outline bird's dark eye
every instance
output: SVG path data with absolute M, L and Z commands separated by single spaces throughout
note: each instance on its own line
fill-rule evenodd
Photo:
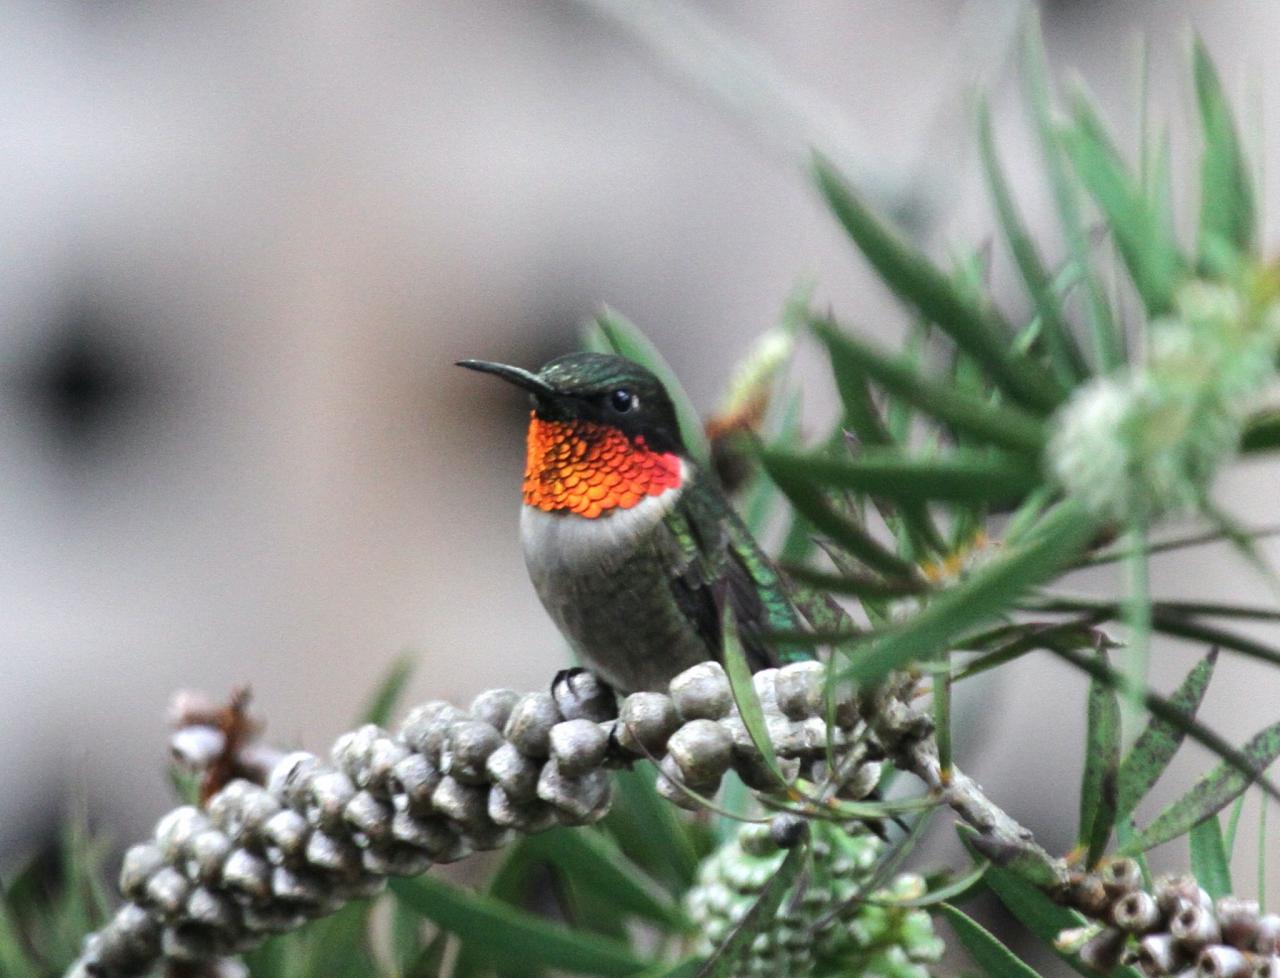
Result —
M 638 399 L 628 390 L 624 388 L 613 390 L 609 396 L 611 406 L 620 413 L 625 413 L 634 409 L 638 404 Z

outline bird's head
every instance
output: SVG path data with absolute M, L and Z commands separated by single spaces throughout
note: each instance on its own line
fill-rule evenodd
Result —
M 593 518 L 637 505 L 646 498 L 680 487 L 687 467 L 675 409 L 662 383 L 651 371 L 624 357 L 596 353 L 573 353 L 551 360 L 535 373 L 513 366 L 477 360 L 459 361 L 459 366 L 492 374 L 530 392 L 533 404 L 529 430 L 524 490 L 525 503 L 546 510 L 564 510 Z

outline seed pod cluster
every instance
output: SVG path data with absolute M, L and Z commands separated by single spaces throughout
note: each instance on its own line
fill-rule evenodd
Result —
M 1156 879 L 1150 891 L 1144 890 L 1136 862 L 1117 858 L 1094 874 L 1079 874 L 1072 879 L 1064 900 L 1103 924 L 1078 937 L 1080 958 L 1092 968 L 1105 973 L 1121 963 L 1132 964 L 1150 978 L 1186 974 L 1209 978 L 1277 978 L 1280 974 L 1280 915 L 1261 913 L 1258 902 L 1231 897 L 1212 900 L 1191 876 L 1164 876 Z
M 235 779 L 200 808 L 184 805 L 160 819 L 152 839 L 127 851 L 119 884 L 128 902 L 107 926 L 89 938 L 71 977 L 124 978 L 145 973 L 156 961 L 201 962 L 236 953 L 382 889 L 388 876 L 408 876 L 509 842 L 515 835 L 595 822 L 608 811 L 612 795 L 611 769 L 649 758 L 659 762 L 659 791 L 678 804 L 696 808 L 698 795 L 711 795 L 731 768 L 753 786 L 776 790 L 777 776 L 766 767 L 736 707 L 723 667 L 705 662 L 674 678 L 667 693 L 641 692 L 617 702 L 609 689 L 581 670 L 560 674 L 550 692 L 521 694 L 506 689 L 483 692 L 465 711 L 440 701 L 413 708 L 395 734 L 369 724 L 338 738 L 327 761 L 302 751 L 288 754 L 275 765 L 263 785 Z M 757 673 L 755 686 L 784 776 L 836 777 L 841 796 L 860 799 L 876 785 L 883 748 L 870 739 L 860 706 L 850 701 L 835 703 L 835 724 L 828 729 L 822 665 L 799 663 Z
M 874 893 L 874 901 L 859 900 L 873 875 L 885 844 L 858 828 L 847 831 L 825 822 L 813 825 L 811 874 L 783 897 L 778 910 L 769 920 L 756 922 L 761 929 L 732 973 L 740 977 L 804 978 L 818 970 L 838 972 L 840 962 L 857 962 L 857 973 L 881 975 L 890 978 L 927 978 L 926 964 L 937 960 L 944 948 L 924 910 L 893 906 L 894 901 L 921 895 L 924 882 L 915 874 L 902 874 Z M 701 864 L 697 883 L 685 898 L 689 915 L 698 930 L 695 951 L 708 956 L 731 934 L 759 897 L 785 856 L 768 824 L 747 824 Z

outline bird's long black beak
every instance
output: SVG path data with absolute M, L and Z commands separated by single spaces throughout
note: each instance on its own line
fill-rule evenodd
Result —
M 473 359 L 456 361 L 456 365 L 479 372 L 492 374 L 501 378 L 538 396 L 550 398 L 557 396 L 555 389 L 532 373 L 524 369 L 504 364 Z

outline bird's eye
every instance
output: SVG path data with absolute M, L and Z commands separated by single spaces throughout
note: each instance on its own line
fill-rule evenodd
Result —
M 613 390 L 609 396 L 611 406 L 620 413 L 625 413 L 635 409 L 638 405 L 638 399 L 628 390 L 624 388 Z

